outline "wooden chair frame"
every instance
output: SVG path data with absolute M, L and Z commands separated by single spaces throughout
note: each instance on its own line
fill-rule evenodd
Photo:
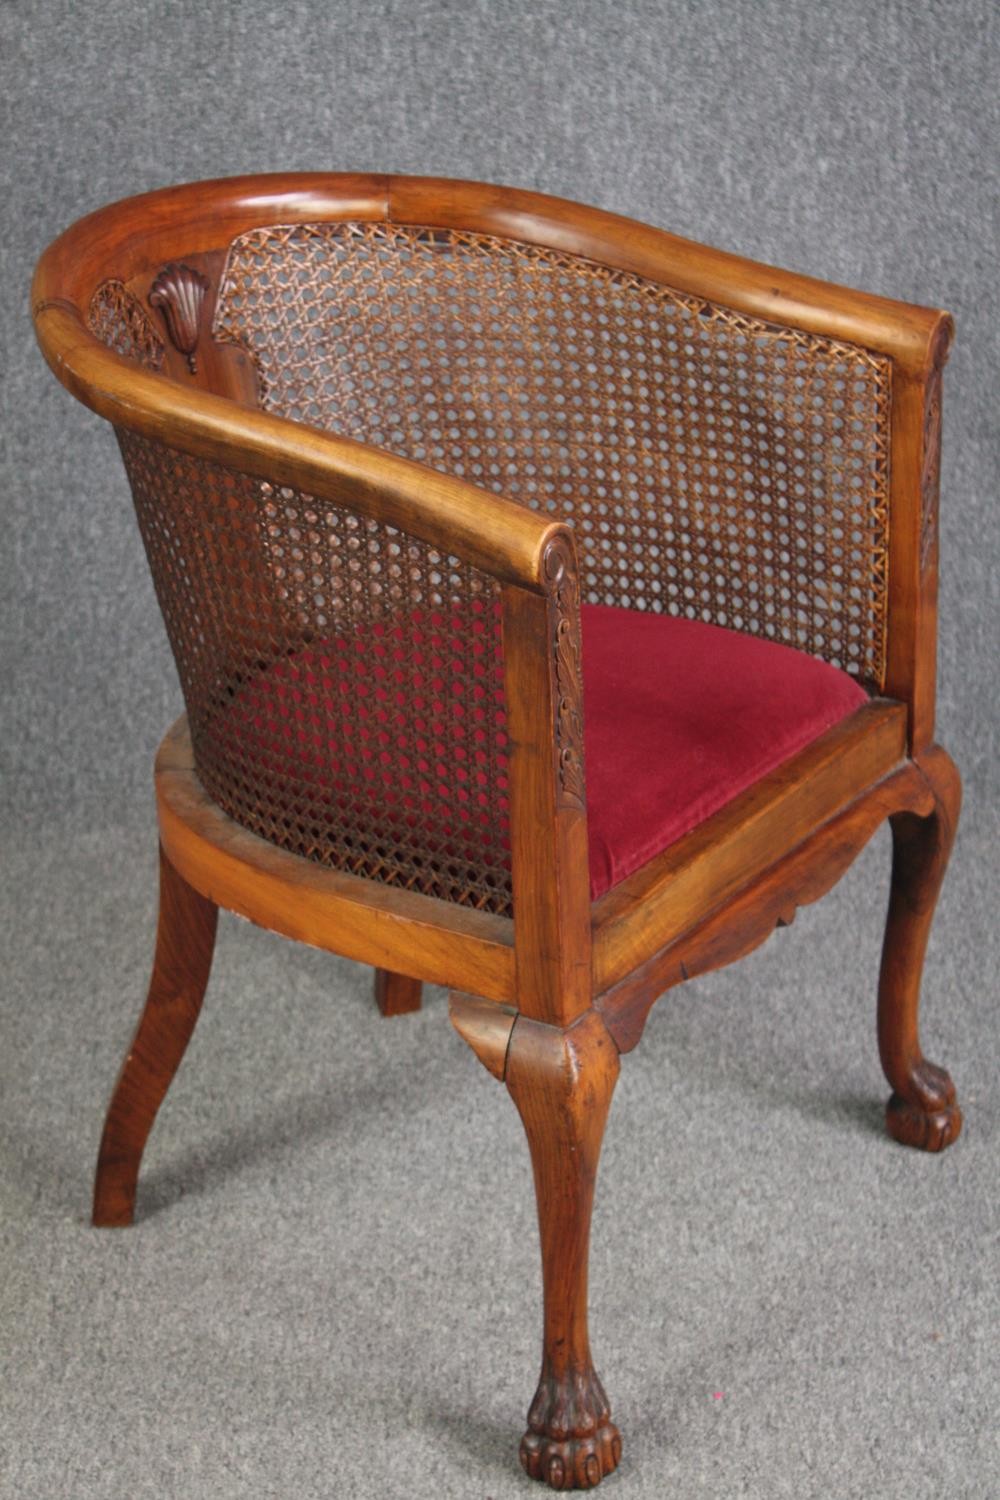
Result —
M 278 484 L 292 485 L 405 530 L 486 572 L 501 584 L 509 739 L 513 920 L 339 873 L 279 849 L 234 823 L 202 789 L 183 718 L 166 736 L 155 764 L 161 853 L 160 915 L 150 993 L 112 1098 L 100 1147 L 93 1222 L 130 1224 L 143 1146 L 196 1022 L 209 974 L 218 907 L 236 912 L 271 930 L 374 966 L 380 1007 L 387 1015 L 416 1008 L 423 980 L 450 988 L 452 1021 L 478 1057 L 512 1094 L 528 1135 L 537 1189 L 544 1285 L 543 1370 L 520 1453 L 526 1470 L 556 1488 L 591 1487 L 618 1464 L 621 1443 L 591 1359 L 587 1326 L 587 1261 L 590 1215 L 599 1150 L 621 1055 L 637 1044 L 652 1004 L 672 986 L 743 955 L 832 886 L 886 817 L 894 837 L 891 896 L 878 998 L 878 1043 L 889 1086 L 888 1129 L 899 1142 L 935 1151 L 955 1140 L 962 1122 L 950 1077 L 923 1057 L 916 1029 L 920 979 L 930 923 L 959 815 L 960 778 L 934 737 L 938 468 L 941 374 L 953 333 L 950 317 L 768 268 L 593 209 L 531 193 L 434 179 L 336 175 L 241 178 L 176 188 L 125 201 L 83 219 L 49 248 L 36 271 L 32 309 L 41 346 L 54 372 L 73 394 L 116 425 Z M 885 691 L 594 903 L 589 900 L 586 799 L 580 767 L 579 592 L 574 536 L 567 526 L 418 464 L 255 409 L 250 372 L 239 350 L 210 339 L 211 304 L 226 244 L 252 226 L 352 219 L 462 228 L 571 252 L 783 326 L 852 343 L 891 359 L 889 590 Z M 110 352 L 86 329 L 87 302 L 100 279 L 112 273 L 145 299 L 159 271 L 181 258 L 207 278 L 196 372 L 182 342 L 167 342 L 166 380 Z

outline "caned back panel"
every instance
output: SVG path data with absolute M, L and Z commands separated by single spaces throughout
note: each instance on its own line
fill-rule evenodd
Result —
M 253 229 L 231 245 L 215 317 L 215 336 L 240 341 L 255 358 L 265 407 L 446 470 L 572 523 L 578 539 L 584 597 L 591 602 L 669 612 L 779 640 L 828 660 L 879 689 L 885 680 L 890 360 L 857 347 L 771 325 L 577 256 L 482 234 L 379 223 L 325 223 Z

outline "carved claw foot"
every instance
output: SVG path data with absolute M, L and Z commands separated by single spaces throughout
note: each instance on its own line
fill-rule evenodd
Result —
M 908 1097 L 895 1092 L 890 1096 L 886 1111 L 886 1125 L 891 1136 L 900 1143 L 930 1152 L 941 1151 L 954 1142 L 960 1134 L 963 1119 L 961 1109 L 957 1104 L 955 1087 L 948 1073 L 943 1068 L 923 1059 L 912 1073 L 907 1091 Z
M 521 1442 L 520 1455 L 522 1465 L 529 1476 L 543 1481 L 556 1490 L 591 1489 L 618 1466 L 621 1454 L 621 1438 L 617 1428 L 610 1420 L 609 1405 L 599 1379 L 592 1369 L 567 1374 L 561 1381 L 551 1374 L 544 1374 L 528 1415 L 529 1428 Z

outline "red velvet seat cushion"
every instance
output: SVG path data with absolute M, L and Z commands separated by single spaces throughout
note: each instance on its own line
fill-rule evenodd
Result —
M 842 671 L 792 648 L 704 623 L 604 606 L 586 606 L 582 609 L 585 749 L 591 894 L 596 899 L 865 702 L 866 692 Z
M 704 623 L 604 606 L 582 607 L 585 765 L 588 809 L 591 898 L 596 899 L 868 700 L 861 686 L 838 669 L 791 648 Z M 267 778 L 314 789 L 326 781 L 331 812 L 366 803 L 365 820 L 385 823 L 385 837 L 405 840 L 423 806 L 453 853 L 475 860 L 475 821 L 461 815 L 462 789 L 438 786 L 431 775 L 397 769 L 376 735 L 370 744 L 351 738 L 336 708 L 345 693 L 364 700 L 356 709 L 384 737 L 393 695 L 386 696 L 386 647 L 339 639 L 319 643 L 264 670 L 231 703 L 216 733 L 223 741 L 239 739 Z M 436 687 L 427 697 L 429 758 L 444 736 L 466 734 L 462 705 Z M 450 626 L 447 617 L 432 616 L 411 631 L 432 664 L 444 648 Z M 456 813 L 442 829 L 440 808 L 454 796 Z M 377 687 L 390 707 L 372 697 Z

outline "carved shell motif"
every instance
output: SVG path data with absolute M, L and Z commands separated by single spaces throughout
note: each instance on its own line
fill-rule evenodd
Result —
M 153 283 L 148 298 L 150 305 L 162 313 L 170 339 L 177 350 L 186 356 L 188 367 L 192 374 L 196 372 L 196 352 L 202 306 L 209 286 L 208 278 L 200 272 L 184 264 L 170 263 L 160 271 Z
M 583 748 L 580 612 L 579 588 L 569 546 L 565 540 L 557 537 L 548 544 L 544 557 L 545 574 L 554 608 L 553 645 L 556 693 L 555 729 L 561 801 L 583 808 L 585 795 Z

